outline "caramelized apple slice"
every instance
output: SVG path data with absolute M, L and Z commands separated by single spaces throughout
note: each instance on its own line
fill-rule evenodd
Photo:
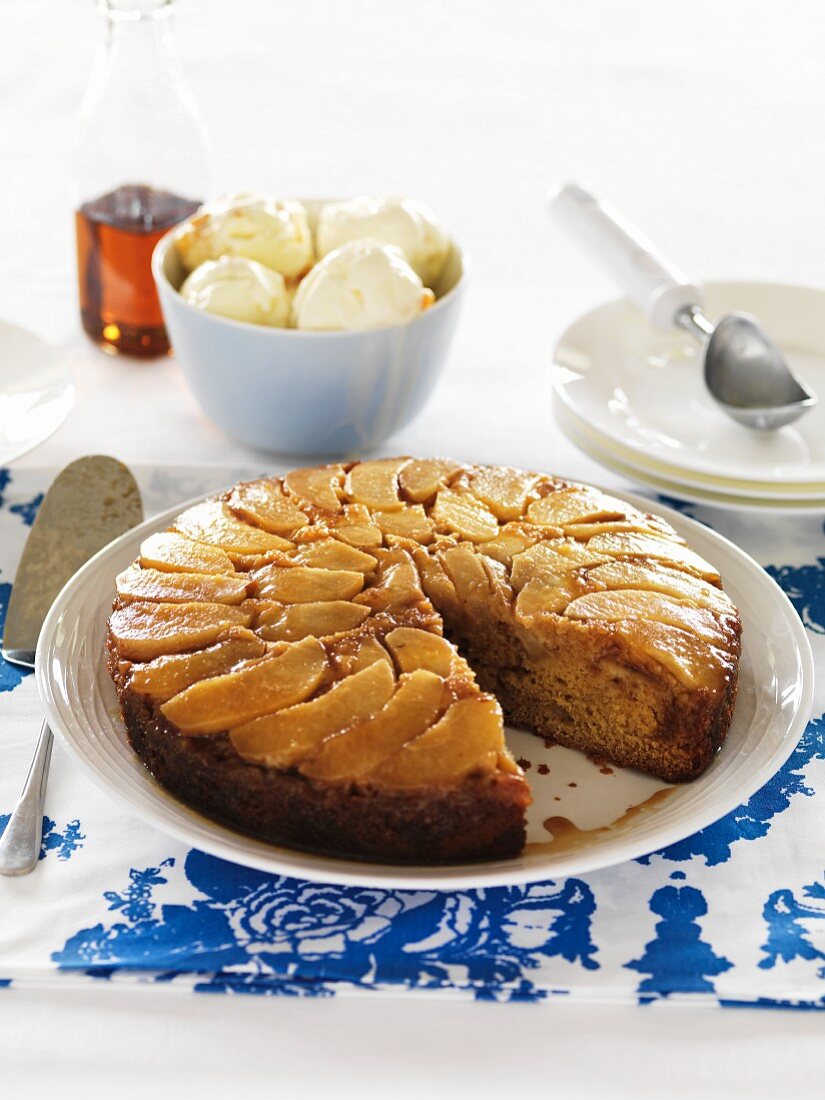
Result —
M 388 459 L 361 462 L 354 465 L 348 473 L 345 485 L 346 492 L 351 501 L 364 505 L 370 510 L 399 511 L 404 505 L 399 496 L 398 483 L 398 474 L 400 469 L 410 461 L 406 458 Z
M 479 544 L 479 549 L 487 556 L 509 567 L 512 563 L 514 557 L 548 536 L 548 529 L 529 524 L 513 523 L 508 523 L 501 527 L 496 538 Z M 558 535 L 563 534 L 559 528 Z
M 266 650 L 265 644 L 250 631 L 242 628 L 231 628 L 226 637 L 205 649 L 190 653 L 162 656 L 150 662 L 133 666 L 130 672 L 129 688 L 137 694 L 150 696 L 158 701 L 165 701 L 196 682 L 225 673 L 242 662 L 262 657 Z
M 630 658 L 627 663 L 638 664 L 641 655 L 645 656 L 647 665 L 667 669 L 680 684 L 690 689 L 704 687 L 712 691 L 722 690 L 736 663 L 731 656 L 714 647 L 710 647 L 691 634 L 675 626 L 647 620 L 625 620 L 614 624 L 618 633 L 630 643 Z
M 282 653 L 265 657 L 236 671 L 196 683 L 175 696 L 161 707 L 164 717 L 187 736 L 213 734 L 300 702 L 310 696 L 319 685 L 328 667 L 326 654 L 318 639 L 308 638 L 290 646 Z
M 552 544 L 538 543 L 513 558 L 510 578 L 514 589 L 518 591 L 531 580 L 549 581 L 554 579 L 561 580 L 577 570 L 597 565 L 609 559 L 607 554 L 594 551 L 592 544 L 583 545 L 572 539 L 554 540 Z
M 174 521 L 175 530 L 191 538 L 210 544 L 219 546 L 230 555 L 259 555 L 271 550 L 289 550 L 293 548 L 290 542 L 243 522 L 236 517 L 225 503 L 214 500 L 208 500 L 194 506 L 183 513 Z
M 233 490 L 228 501 L 230 509 L 245 520 L 271 533 L 288 537 L 295 531 L 309 524 L 308 517 L 285 493 L 279 481 L 267 479 L 237 485 Z
M 488 578 L 488 586 L 493 598 L 492 604 L 502 615 L 507 616 L 514 605 L 515 599 L 515 594 L 509 580 L 509 571 L 506 566 L 492 558 L 480 554 L 477 555 Z
M 519 591 L 515 601 L 515 612 L 517 620 L 526 626 L 535 616 L 549 613 L 562 614 L 573 599 L 582 594 L 583 586 L 572 573 L 563 577 L 549 576 L 530 580 Z
M 319 638 L 354 629 L 360 625 L 369 615 L 369 609 L 344 601 L 335 600 L 293 604 L 275 607 L 262 613 L 256 625 L 256 632 L 260 637 L 270 641 L 294 641 L 310 636 Z
M 687 605 L 660 593 L 636 590 L 618 591 L 589 592 L 572 601 L 566 609 L 566 616 L 578 619 L 614 622 L 626 619 L 646 619 L 681 628 L 710 645 L 725 647 L 729 638 L 710 611 Z
M 117 642 L 120 656 L 130 660 L 147 661 L 163 655 L 203 648 L 214 642 L 230 626 L 248 627 L 252 619 L 252 613 L 246 608 L 207 603 L 151 603 L 135 601 L 113 613 L 109 621 L 110 632 Z
M 374 520 L 385 536 L 407 539 L 423 545 L 429 544 L 433 538 L 433 523 L 427 516 L 422 505 L 411 505 L 400 511 L 391 512 L 381 511 L 375 513 Z
M 488 696 L 474 695 L 455 702 L 437 723 L 374 770 L 371 777 L 378 786 L 396 789 L 447 787 L 456 784 L 470 772 L 489 772 L 496 768 L 498 753 L 505 752 L 502 715 L 498 703 Z
M 468 480 L 472 494 L 485 504 L 502 521 L 519 519 L 525 512 L 528 500 L 540 479 L 538 475 L 516 469 L 503 467 L 485 467 L 473 472 Z
M 235 568 L 230 558 L 220 547 L 192 540 L 176 532 L 168 531 L 152 535 L 141 544 L 139 561 L 141 566 L 168 572 L 193 572 L 215 574 L 230 574 L 235 572 Z
M 444 460 L 413 460 L 404 465 L 399 474 L 400 485 L 406 497 L 416 503 L 426 503 L 432 500 L 440 489 L 446 485 L 449 479 L 460 467 L 455 463 Z
M 597 520 L 620 520 L 637 513 L 633 507 L 615 498 L 610 497 L 598 490 L 585 487 L 572 486 L 554 491 L 528 506 L 527 514 L 529 519 L 533 523 L 561 526 L 581 522 L 591 522 Z
M 605 556 L 591 553 L 589 547 L 570 540 L 555 540 L 552 545 L 539 543 L 513 558 L 510 579 L 514 590 L 518 593 L 515 603 L 516 616 L 521 623 L 528 623 L 534 616 L 546 613 L 561 614 L 572 600 L 588 590 L 582 575 L 583 567 L 599 564 Z
M 476 542 L 489 541 L 497 536 L 499 529 L 498 522 L 495 516 L 487 507 L 468 492 L 460 493 L 450 489 L 441 489 L 438 493 L 432 513 L 432 517 L 438 525 L 455 531 L 465 539 Z
M 363 505 L 349 504 L 344 507 L 344 514 L 329 522 L 329 527 L 335 537 L 354 547 L 367 548 L 373 548 L 383 546 L 383 535 L 379 527 L 374 523 L 370 513 Z
M 260 597 L 286 603 L 299 603 L 349 600 L 362 590 L 364 579 L 363 573 L 351 571 L 319 569 L 297 565 L 293 566 L 270 565 L 255 571 L 252 575 L 258 586 L 257 592 Z
M 460 660 L 454 648 L 445 638 L 421 629 L 400 627 L 387 634 L 385 640 L 401 673 L 412 673 L 418 670 L 427 670 L 445 678 L 450 676 L 456 664 Z
M 329 538 L 312 542 L 301 546 L 293 559 L 303 565 L 318 568 L 337 570 L 358 571 L 365 574 L 372 572 L 378 566 L 375 557 L 335 538 Z
M 325 738 L 362 720 L 369 718 L 383 707 L 392 694 L 395 684 L 393 674 L 387 662 L 379 661 L 334 685 L 329 691 L 315 699 L 238 726 L 229 730 L 232 743 L 239 755 L 252 762 L 282 768 L 299 763 L 313 753 Z
M 663 564 L 656 566 L 648 566 L 635 561 L 614 560 L 588 570 L 587 582 L 609 589 L 626 589 L 637 588 L 650 591 L 656 591 L 693 602 L 702 607 L 724 614 L 733 614 L 733 607 L 727 595 L 719 589 L 693 575 L 669 567 Z
M 592 522 L 579 522 L 566 525 L 561 529 L 565 535 L 584 542 L 601 535 L 622 533 L 626 532 L 651 533 L 650 529 L 641 517 L 639 520 L 628 519 L 618 520 L 608 520 Z
M 342 506 L 339 494 L 342 489 L 344 470 L 339 464 L 324 467 L 304 468 L 293 471 L 286 475 L 284 482 L 287 491 L 300 500 L 323 510 L 331 512 L 341 512 Z
M 351 675 L 362 670 L 379 661 L 385 661 L 394 672 L 394 667 L 389 653 L 373 634 L 361 633 L 340 638 L 327 647 L 338 678 Z
M 132 566 L 117 577 L 117 591 L 121 599 L 173 602 L 204 602 L 226 604 L 239 604 L 248 596 L 254 583 L 245 575 L 209 574 L 173 572 L 165 572 Z
M 601 553 L 605 557 L 625 558 L 632 557 L 646 558 L 664 562 L 673 567 L 695 573 L 704 580 L 718 586 L 720 582 L 719 574 L 712 566 L 682 543 L 659 537 L 632 533 L 623 533 L 599 536 L 589 541 L 588 550 Z
M 422 548 L 415 548 L 411 553 L 425 594 L 439 610 L 457 611 L 458 607 L 458 596 L 454 585 L 441 563 Z
M 342 733 L 330 737 L 322 743 L 316 755 L 301 765 L 302 773 L 314 779 L 329 781 L 354 780 L 367 774 L 384 760 L 429 728 L 438 717 L 442 709 L 445 692 L 443 681 L 431 672 L 419 670 L 402 677 L 395 692 L 386 705 L 371 718 Z
M 374 612 L 384 611 L 391 607 L 398 608 L 413 606 L 425 600 L 416 568 L 410 555 L 403 549 L 395 548 L 382 553 L 378 582 L 355 598 L 355 602 L 371 608 Z
M 489 600 L 490 586 L 488 575 L 484 568 L 482 557 L 467 544 L 458 544 L 438 554 L 454 585 L 460 603 L 465 604 L 478 599 Z

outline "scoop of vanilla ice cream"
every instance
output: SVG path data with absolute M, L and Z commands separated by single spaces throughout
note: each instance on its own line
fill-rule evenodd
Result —
M 199 308 L 234 320 L 275 327 L 288 327 L 290 318 L 291 297 L 282 275 L 255 261 L 240 257 L 225 256 L 218 259 L 204 262 L 189 275 L 179 291 L 186 301 Z
M 430 209 L 424 204 L 414 199 L 357 197 L 351 200 L 324 204 L 320 212 L 316 234 L 318 256 L 323 256 L 351 240 L 369 238 L 400 248 L 408 261 L 426 286 L 433 286 L 443 269 L 450 244 Z
M 434 296 L 430 290 L 424 288 L 420 278 L 408 263 L 400 249 L 374 240 L 354 240 L 329 253 L 302 279 L 293 301 L 293 315 L 297 328 L 308 330 L 367 330 L 402 325 L 410 321 L 433 302 Z
M 178 231 L 176 238 L 177 250 L 186 269 L 192 271 L 203 263 L 224 256 L 241 256 L 258 262 L 290 279 L 299 278 L 314 263 L 314 246 L 305 208 L 297 200 L 278 201 L 256 193 L 235 193 L 206 205 Z

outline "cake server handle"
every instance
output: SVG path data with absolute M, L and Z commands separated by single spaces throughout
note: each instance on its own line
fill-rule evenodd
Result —
M 569 183 L 547 194 L 546 207 L 548 215 L 573 237 L 613 278 L 656 328 L 666 330 L 673 327 L 677 313 L 691 307 L 701 307 L 703 303 L 702 289 L 673 265 L 634 227 L 619 214 L 578 183 Z
M 36 865 L 40 854 L 42 835 L 43 809 L 53 742 L 53 735 L 45 720 L 42 725 L 34 756 L 23 789 L 0 840 L 0 874 L 7 876 L 21 876 L 30 873 Z

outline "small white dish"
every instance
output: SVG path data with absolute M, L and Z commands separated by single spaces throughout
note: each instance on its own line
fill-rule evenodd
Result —
M 442 274 L 435 288 L 436 302 L 406 325 L 364 332 L 337 331 L 317 332 L 282 329 L 236 321 L 201 310 L 183 299 L 177 291 L 186 276 L 173 243 L 178 227 L 160 240 L 153 253 L 152 268 L 171 344 L 188 384 L 206 415 L 229 435 L 249 445 L 285 455 L 340 456 L 371 450 L 412 420 L 427 401 L 446 362 L 458 318 L 465 279 L 465 260 L 459 247 L 453 242 Z M 307 201 L 311 220 L 321 203 Z
M 5 465 L 36 447 L 53 433 L 68 415 L 75 399 L 75 387 L 66 365 L 66 357 L 61 349 L 45 341 L 32 332 L 0 320 L 0 441 L 0 465 Z
M 513 859 L 439 867 L 373 864 L 294 851 L 248 837 L 190 810 L 155 783 L 129 746 L 104 658 L 104 640 L 116 574 L 133 560 L 144 537 L 167 526 L 185 505 L 178 505 L 110 544 L 81 569 L 60 593 L 44 624 L 37 649 L 36 678 L 49 723 L 75 761 L 103 791 L 151 825 L 193 846 L 234 862 L 315 881 L 407 888 L 448 889 L 524 883 L 592 871 L 640 856 L 681 839 L 710 824 L 750 797 L 785 762 L 799 739 L 810 714 L 814 676 L 811 652 L 804 628 L 787 598 L 756 562 L 715 532 L 667 508 L 656 508 L 697 551 L 720 569 L 726 589 L 740 610 L 744 626 L 739 695 L 731 728 L 722 751 L 701 778 L 662 793 L 665 784 L 630 770 L 609 769 L 572 750 L 545 747 L 542 739 L 521 731 L 508 731 L 508 741 L 515 754 L 531 762 L 529 773 L 535 800 L 528 817 L 528 847 Z M 556 833 L 543 824 L 551 818 L 563 819 Z M 633 504 L 649 511 L 650 502 L 626 495 Z
M 825 497 L 825 400 L 794 424 L 771 433 L 756 433 L 730 421 L 704 389 L 696 345 L 684 334 L 656 331 L 623 299 L 598 307 L 570 325 L 559 341 L 554 354 L 553 398 L 603 440 L 603 445 L 636 455 L 636 465 L 656 469 L 665 476 L 734 495 L 747 493 L 800 500 Z M 733 309 L 755 314 L 808 386 L 825 397 L 825 291 L 779 284 L 721 282 L 705 284 L 708 313 L 712 319 Z

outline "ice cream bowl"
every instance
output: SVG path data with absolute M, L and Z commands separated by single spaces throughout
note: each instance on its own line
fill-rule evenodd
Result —
M 153 254 L 152 268 L 171 345 L 188 384 L 204 413 L 230 436 L 252 447 L 293 456 L 344 456 L 372 450 L 412 420 L 427 402 L 445 365 L 458 320 L 466 277 L 466 263 L 460 248 L 452 241 L 444 268 L 433 290 L 437 301 L 405 325 L 366 331 L 305 331 L 238 322 L 200 309 L 186 301 L 179 292 L 186 275 L 175 245 L 176 228 L 160 240 Z M 320 203 L 306 203 L 312 219 Z

